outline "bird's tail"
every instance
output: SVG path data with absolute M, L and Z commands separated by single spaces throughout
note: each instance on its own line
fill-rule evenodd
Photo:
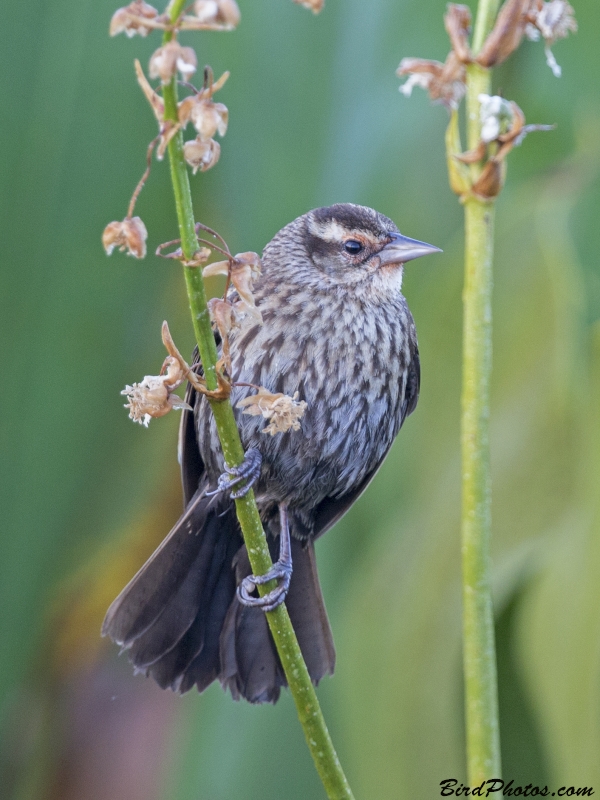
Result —
M 164 541 L 111 605 L 104 620 L 102 631 L 125 649 L 136 670 L 152 676 L 162 688 L 169 688 L 182 693 L 196 685 L 200 692 L 218 678 L 236 699 L 243 697 L 251 702 L 275 702 L 286 681 L 263 611 L 242 605 L 237 598 L 236 586 L 252 572 L 233 507 L 226 510 L 199 490 L 192 498 L 184 513 Z M 292 539 L 293 572 L 286 604 L 313 683 L 333 672 L 335 660 L 333 641 L 319 583 L 313 546 Z M 269 544 L 275 550 L 276 542 Z

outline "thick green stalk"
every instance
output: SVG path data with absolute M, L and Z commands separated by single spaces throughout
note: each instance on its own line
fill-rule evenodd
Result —
M 353 800 L 353 796 L 332 743 L 320 706 L 285 605 L 283 604 L 266 616 L 315 766 L 330 800 Z M 208 389 L 217 389 L 216 361 L 218 356 L 210 321 L 201 268 L 183 266 L 195 334 Z M 188 174 L 183 155 L 183 135 L 180 131 L 168 145 L 171 175 L 184 258 L 189 261 L 198 248 Z M 236 510 L 254 575 L 263 575 L 271 568 L 272 562 L 253 492 L 251 489 L 245 496 L 236 500 Z M 217 401 L 210 399 L 226 464 L 236 466 L 243 462 L 244 453 L 230 400 Z M 177 89 L 175 79 L 163 91 L 166 119 L 177 121 Z M 185 0 L 176 0 L 169 8 L 171 19 L 175 21 L 185 5 Z M 257 588 L 262 596 L 276 586 L 275 581 Z M 167 42 L 172 36 L 167 32 L 164 37 Z
M 462 419 L 461 436 L 462 458 L 462 513 L 463 641 L 468 783 L 473 787 L 488 779 L 499 778 L 501 772 L 494 625 L 491 595 L 490 537 L 491 533 L 491 504 L 489 430 L 489 393 L 492 357 L 492 317 L 491 313 L 494 209 L 493 203 L 470 194 L 465 197 L 465 282 L 464 289 Z M 490 71 L 472 63 L 467 69 L 467 132 L 469 149 L 474 149 L 480 141 L 479 93 L 489 94 L 491 85 Z M 473 50 L 478 52 L 493 24 L 499 0 L 480 0 L 475 27 Z M 481 164 L 471 166 L 471 179 L 474 183 L 481 171 Z

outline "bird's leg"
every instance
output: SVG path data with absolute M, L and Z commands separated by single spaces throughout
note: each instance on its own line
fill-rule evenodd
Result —
M 229 492 L 231 499 L 237 499 L 244 496 L 256 482 L 260 476 L 262 461 L 262 457 L 257 448 L 251 448 L 245 453 L 243 463 L 236 467 L 225 466 L 225 472 L 220 475 L 217 485 L 217 489 L 211 492 L 207 492 L 207 495 L 215 495 L 224 492 Z M 237 488 L 241 484 L 241 488 Z
M 279 504 L 280 524 L 280 552 L 278 560 L 267 573 L 261 576 L 250 575 L 243 579 L 237 590 L 238 597 L 241 603 L 248 606 L 259 607 L 265 612 L 275 610 L 284 600 L 288 591 L 292 574 L 292 562 L 290 537 L 287 508 L 285 504 Z M 263 597 L 253 597 L 252 593 L 258 585 L 262 585 L 274 579 L 278 581 L 278 586 Z

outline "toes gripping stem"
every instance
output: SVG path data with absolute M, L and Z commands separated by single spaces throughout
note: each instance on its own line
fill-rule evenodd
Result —
M 280 517 L 280 553 L 278 561 L 270 568 L 266 574 L 260 576 L 250 575 L 243 579 L 237 590 L 238 597 L 241 603 L 247 606 L 262 608 L 265 612 L 271 611 L 278 607 L 285 599 L 288 592 L 292 574 L 291 546 L 287 510 L 286 506 L 280 505 L 279 509 Z M 277 587 L 262 597 L 251 596 L 257 586 L 267 583 L 272 580 L 278 580 Z
M 256 482 L 260 476 L 262 461 L 262 457 L 258 449 L 251 448 L 245 453 L 243 463 L 236 467 L 225 466 L 225 472 L 219 476 L 216 490 L 206 494 L 215 495 L 224 492 L 228 492 L 231 498 L 235 500 L 244 496 Z

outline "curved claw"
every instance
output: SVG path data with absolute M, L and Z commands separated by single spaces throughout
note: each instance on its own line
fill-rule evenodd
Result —
M 238 598 L 242 604 L 252 607 L 258 607 L 266 612 L 274 610 L 284 601 L 289 589 L 292 573 L 291 547 L 287 511 L 287 507 L 281 503 L 279 508 L 280 516 L 280 555 L 278 561 L 263 575 L 259 576 L 251 575 L 244 578 L 238 587 L 237 592 Z M 267 583 L 272 580 L 278 580 L 278 586 L 262 597 L 251 596 L 257 586 Z
M 254 448 L 250 448 L 245 454 L 242 464 L 236 467 L 225 466 L 225 472 L 219 476 L 216 490 L 207 493 L 208 497 L 224 492 L 229 492 L 231 498 L 235 500 L 244 496 L 256 482 L 260 476 L 262 461 L 262 457 L 258 449 Z M 241 488 L 235 488 L 242 484 Z
M 274 610 L 284 601 L 288 591 L 291 579 L 292 569 L 278 563 L 264 575 L 260 576 L 247 576 L 238 587 L 238 597 L 243 604 L 249 606 L 262 608 L 265 612 Z M 281 581 L 277 587 L 262 597 L 253 597 L 251 594 L 255 589 L 257 585 L 261 585 L 274 579 Z

